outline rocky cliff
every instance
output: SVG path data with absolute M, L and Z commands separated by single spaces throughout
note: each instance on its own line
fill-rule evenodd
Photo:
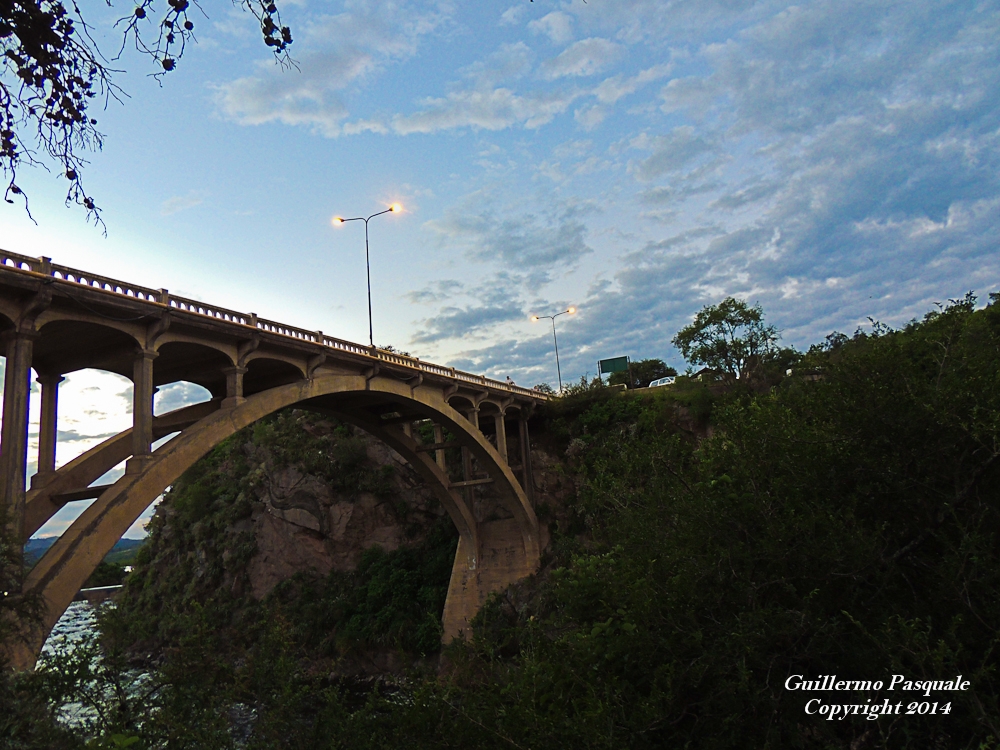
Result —
M 149 526 L 150 536 L 129 578 L 119 606 L 128 621 L 132 636 L 149 654 L 169 645 L 183 630 L 175 625 L 183 615 L 207 607 L 238 630 L 278 599 L 289 604 L 289 589 L 313 598 L 359 586 L 367 600 L 374 577 L 410 572 L 408 585 L 393 585 L 395 622 L 363 623 L 365 606 L 349 607 L 327 624 L 329 631 L 353 631 L 360 639 L 397 647 L 414 639 L 384 639 L 385 632 L 412 621 L 427 630 L 430 621 L 440 617 L 457 537 L 446 513 L 418 475 L 392 450 L 353 428 L 303 412 L 288 411 L 269 418 L 227 440 L 186 473 L 165 496 Z M 418 639 L 424 649 L 435 643 L 433 632 Z

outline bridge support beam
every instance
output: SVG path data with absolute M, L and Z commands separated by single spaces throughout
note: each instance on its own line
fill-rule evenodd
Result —
M 6 360 L 2 420 L 2 431 L 0 435 L 0 508 L 5 514 L 8 529 L 14 539 L 23 538 L 30 387 L 30 372 L 34 339 L 38 333 L 21 331 L 6 334 Z
M 531 468 L 530 445 L 528 425 L 528 420 L 525 415 L 521 413 L 518 420 L 520 449 L 521 453 L 521 482 L 522 488 L 532 507 L 535 507 L 535 501 L 533 489 L 533 477 Z
M 37 473 L 32 477 L 31 484 L 32 488 L 40 487 L 51 478 L 55 469 L 57 438 L 58 404 L 58 386 L 65 378 L 60 375 L 43 375 L 36 378 L 41 388 L 41 401 Z
M 435 451 L 435 461 L 438 466 L 443 472 L 447 472 L 446 458 L 444 449 L 439 449 Z M 435 444 L 440 444 L 444 442 L 444 438 L 443 427 L 436 422 L 433 427 L 433 432 Z
M 226 376 L 226 396 L 222 403 L 222 408 L 239 405 L 245 401 L 243 393 L 243 378 L 247 371 L 246 367 L 235 366 L 227 368 L 223 371 Z
M 508 457 L 505 422 L 505 412 L 502 410 L 494 415 L 496 435 L 496 449 L 504 462 L 508 462 Z
M 133 367 L 133 406 L 132 457 L 126 464 L 126 472 L 130 474 L 142 473 L 150 457 L 153 438 L 153 396 L 155 391 L 153 383 L 153 361 L 157 356 L 157 352 L 143 348 L 135 357 Z

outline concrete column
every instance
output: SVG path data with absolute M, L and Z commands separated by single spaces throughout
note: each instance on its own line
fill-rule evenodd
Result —
M 412 423 L 408 422 L 404 422 L 402 426 L 402 430 L 404 435 L 409 438 L 412 438 Z
M 519 434 L 521 451 L 522 471 L 522 475 L 521 479 L 522 487 L 531 505 L 534 506 L 533 479 L 531 468 L 530 447 L 528 427 L 528 421 L 522 414 L 518 419 L 519 425 Z
M 243 393 L 243 378 L 247 371 L 246 367 L 236 367 L 225 368 L 223 371 L 226 376 L 226 396 L 221 405 L 223 408 L 233 406 L 237 406 L 245 401 Z
M 504 462 L 508 462 L 504 412 L 502 411 L 494 415 L 496 434 L 496 444 L 497 450 Z
M 465 446 L 461 447 L 462 459 L 463 482 L 471 480 L 473 471 L 473 457 L 471 451 Z M 478 407 L 473 407 L 463 414 L 478 431 L 479 427 L 478 414 L 479 412 Z M 473 508 L 474 498 L 474 488 L 471 486 L 464 488 L 464 496 L 469 508 Z
M 462 446 L 462 460 L 463 480 L 467 481 L 471 479 L 472 471 L 472 455 L 470 450 L 466 446 Z
M 443 471 L 447 472 L 445 452 L 442 448 L 435 451 L 435 459 L 437 464 L 441 469 Z M 439 444 L 444 442 L 443 429 L 440 424 L 434 424 L 434 441 Z
M 42 375 L 36 378 L 41 387 L 41 399 L 38 462 L 38 471 L 32 479 L 32 487 L 39 486 L 47 480 L 55 468 L 57 437 L 58 401 L 58 386 L 65 378 L 60 375 Z
M 0 435 L 0 509 L 5 514 L 8 527 L 15 539 L 24 540 L 24 514 L 28 429 L 28 412 L 30 393 L 30 371 L 34 341 L 38 333 L 10 332 L 4 335 L 6 351 L 5 383 L 3 396 L 2 431 Z
M 157 355 L 153 350 L 141 350 L 136 355 L 133 366 L 133 410 L 132 457 L 126 464 L 126 473 L 138 473 L 142 471 L 151 454 L 153 415 L 153 361 Z

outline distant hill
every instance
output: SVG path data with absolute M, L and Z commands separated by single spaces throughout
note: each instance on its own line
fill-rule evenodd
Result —
M 133 539 L 120 539 L 104 559 L 107 562 L 122 565 L 129 565 L 137 553 L 138 549 L 145 541 L 144 539 L 137 540 Z M 24 548 L 24 560 L 27 567 L 31 568 L 59 537 L 54 535 L 45 537 L 29 539 Z

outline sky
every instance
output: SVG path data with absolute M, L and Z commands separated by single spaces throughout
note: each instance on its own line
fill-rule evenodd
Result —
M 626 355 L 685 366 L 670 340 L 703 307 L 731 295 L 759 304 L 786 344 L 804 349 L 836 330 L 849 334 L 872 319 L 897 326 L 971 290 L 983 299 L 1000 286 L 1000 2 L 657 0 L 352 1 L 278 0 L 283 22 L 292 28 L 291 67 L 276 65 L 250 15 L 221 0 L 204 0 L 191 45 L 175 70 L 158 81 L 151 61 L 125 51 L 115 80 L 129 96 L 97 114 L 105 141 L 84 172 L 84 183 L 101 208 L 107 234 L 87 223 L 84 210 L 63 206 L 65 180 L 38 168 L 19 173 L 36 225 L 17 204 L 0 209 L 1 247 L 363 343 L 368 331 L 363 224 L 331 225 L 332 216 L 369 216 L 398 200 L 406 210 L 372 219 L 369 227 L 375 340 L 432 361 L 529 385 L 557 382 L 551 326 L 529 318 L 577 308 L 557 321 L 563 382 L 595 375 L 597 359 Z M 61 388 L 60 464 L 128 422 L 129 382 L 105 373 L 72 374 Z M 129 6 L 85 8 L 96 40 L 111 55 L 122 44 L 113 25 Z M 182 383 L 158 394 L 161 409 L 199 397 Z

